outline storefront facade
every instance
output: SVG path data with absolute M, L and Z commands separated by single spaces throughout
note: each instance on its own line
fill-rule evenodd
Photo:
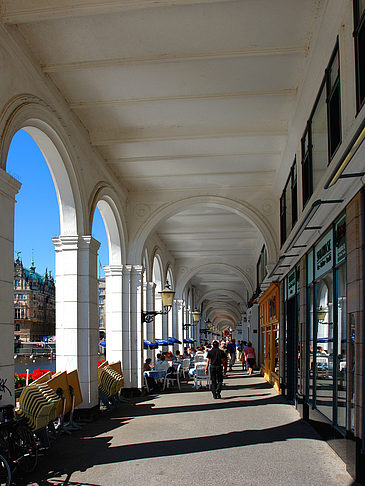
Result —
M 280 392 L 279 373 L 279 336 L 280 328 L 279 324 L 280 314 L 280 283 L 273 283 L 258 301 L 259 305 L 260 327 L 261 336 L 260 343 L 260 353 L 261 371 L 266 380 L 273 385 L 276 390 Z
M 354 476 L 361 477 L 363 465 L 362 441 L 363 431 L 362 387 L 364 360 L 363 348 L 364 326 L 363 258 L 362 251 L 364 228 L 364 202 L 365 194 L 362 189 L 331 223 L 301 259 L 297 262 L 282 281 L 283 297 L 282 325 L 280 339 L 282 350 L 280 362 L 280 381 L 282 393 L 295 405 L 303 418 L 311 423 L 331 445 L 346 463 L 349 471 Z

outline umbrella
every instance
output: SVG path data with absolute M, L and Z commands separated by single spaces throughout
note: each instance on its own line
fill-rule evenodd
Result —
M 181 344 L 181 340 L 180 342 L 177 338 L 173 337 L 169 337 L 168 340 L 170 344 Z
M 167 340 L 163 339 L 155 339 L 155 344 L 160 345 L 166 345 L 170 344 Z

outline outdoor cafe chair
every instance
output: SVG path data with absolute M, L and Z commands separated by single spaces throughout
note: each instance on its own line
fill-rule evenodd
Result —
M 175 382 L 177 383 L 180 392 L 181 391 L 180 378 L 180 376 L 181 364 L 179 364 L 175 370 L 171 372 L 167 372 L 164 379 L 163 390 L 164 392 L 167 386 L 169 386 Z
M 208 374 L 205 374 L 206 364 L 207 363 L 199 363 L 195 366 L 194 383 L 194 388 L 198 389 L 203 384 L 201 383 L 206 382 L 206 385 L 210 390 L 211 386 L 210 368 L 208 368 Z

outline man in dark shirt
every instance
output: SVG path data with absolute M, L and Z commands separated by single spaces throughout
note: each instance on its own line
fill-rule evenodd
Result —
M 210 365 L 210 371 L 212 383 L 212 390 L 213 398 L 217 399 L 221 398 L 221 392 L 223 380 L 223 371 L 222 367 L 226 360 L 226 356 L 225 352 L 220 349 L 217 340 L 212 342 L 213 347 L 208 353 L 207 357 L 207 361 L 205 373 L 208 374 L 208 370 Z

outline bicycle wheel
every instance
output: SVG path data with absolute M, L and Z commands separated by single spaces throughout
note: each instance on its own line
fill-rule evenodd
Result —
M 37 464 L 38 455 L 38 451 L 34 436 L 31 430 L 27 427 L 23 425 L 18 425 L 14 431 L 11 438 L 14 457 L 13 459 L 19 468 L 24 472 L 30 472 L 34 470 Z
M 11 484 L 12 477 L 11 476 L 11 470 L 7 461 L 1 454 L 0 457 L 0 486 L 10 486 Z

